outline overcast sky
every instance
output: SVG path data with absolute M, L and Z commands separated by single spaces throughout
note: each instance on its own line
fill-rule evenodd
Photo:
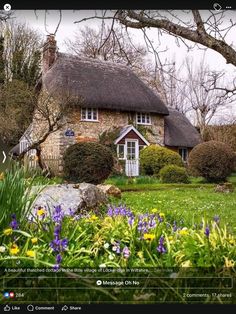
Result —
M 168 50 L 161 54 L 162 58 L 167 58 L 172 59 L 174 56 L 178 65 L 179 65 L 188 57 L 192 58 L 193 61 L 197 66 L 205 53 L 205 62 L 209 65 L 212 70 L 218 70 L 216 71 L 224 70 L 226 73 L 226 80 L 230 83 L 236 75 L 236 67 L 226 63 L 225 59 L 218 53 L 210 49 L 202 50 L 197 47 L 190 51 L 186 47 L 182 42 L 178 47 L 175 37 L 165 34 L 161 37 L 161 42 L 158 42 L 157 30 L 150 30 L 149 33 L 150 38 L 152 38 L 154 45 L 159 51 Z M 73 40 L 75 33 L 85 26 L 95 27 L 99 27 L 101 20 L 90 20 L 82 23 L 76 24 L 74 22 L 86 17 L 94 16 L 94 11 L 90 10 L 78 10 L 74 11 L 68 10 L 66 11 L 62 11 L 62 20 L 56 36 L 57 43 L 60 51 L 65 53 L 66 49 L 65 40 L 68 39 Z M 59 11 L 48 11 L 46 23 L 47 24 L 47 32 L 45 26 L 45 11 L 25 11 L 15 11 L 15 15 L 18 20 L 26 23 L 33 28 L 36 29 L 46 37 L 48 31 L 50 33 L 54 33 L 59 19 Z M 144 44 L 143 33 L 139 30 L 131 30 L 131 34 L 135 41 Z M 231 44 L 236 50 L 236 40 L 235 27 L 234 31 L 228 33 L 227 38 L 227 42 Z M 233 19 L 235 23 L 236 21 L 235 11 L 230 11 L 230 10 L 225 13 L 225 26 Z M 236 112 L 236 108 L 231 106 L 228 112 L 232 111 L 232 113 Z M 179 10 L 178 15 L 182 19 L 183 12 Z M 203 16 L 207 15 L 207 11 L 202 11 Z

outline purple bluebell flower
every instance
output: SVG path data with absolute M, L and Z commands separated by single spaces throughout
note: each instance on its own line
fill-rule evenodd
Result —
M 16 219 L 16 215 L 14 214 L 11 215 L 12 221 L 10 223 L 10 227 L 14 230 L 18 229 L 19 227 L 18 223 Z
M 176 232 L 178 228 L 177 229 L 177 224 L 175 220 L 173 223 L 173 231 Z
M 114 208 L 110 207 L 108 209 L 107 215 L 111 217 L 113 216 L 113 209 Z
M 62 258 L 61 254 L 58 254 L 56 257 L 56 263 L 59 264 L 62 262 Z
M 129 225 L 131 225 L 132 226 L 134 222 L 134 216 L 129 216 L 128 221 Z
M 53 213 L 53 217 L 52 218 L 54 222 L 59 223 L 61 222 L 64 216 L 64 213 L 61 207 L 61 205 L 56 206 L 53 208 L 55 208 Z
M 55 271 L 58 271 L 60 267 L 60 265 L 59 264 L 55 264 L 53 267 L 54 272 Z
M 65 251 L 68 246 L 68 239 L 65 238 L 63 239 L 60 238 L 61 234 L 62 224 L 63 219 L 65 215 L 60 205 L 54 207 L 54 211 L 52 216 L 52 220 L 53 220 L 55 224 L 54 231 L 53 236 L 54 234 L 54 239 L 51 241 L 49 245 L 53 252 L 57 253 L 56 258 L 56 263 L 53 268 L 56 272 L 58 270 L 62 261 L 62 257 L 61 253 Z M 70 213 L 72 214 L 72 212 L 70 209 Z
M 205 229 L 204 235 L 205 234 L 208 239 L 210 234 L 210 229 L 208 225 Z
M 214 222 L 216 222 L 218 225 L 220 221 L 220 217 L 217 215 L 216 214 L 213 218 Z
M 162 254 L 166 253 L 167 251 L 164 245 L 164 236 L 161 236 L 159 240 L 159 244 L 157 248 L 157 251 Z
M 125 246 L 122 251 L 123 257 L 127 259 L 128 259 L 130 255 L 130 251 L 128 247 L 126 246 Z

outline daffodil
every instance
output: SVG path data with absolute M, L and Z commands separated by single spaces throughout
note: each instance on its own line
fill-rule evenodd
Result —
M 33 237 L 31 240 L 32 244 L 36 244 L 38 242 L 38 238 L 37 237 Z
M 235 261 L 231 260 L 229 260 L 226 256 L 225 258 L 225 262 L 224 266 L 228 268 L 233 267 L 234 267 L 235 263 Z
M 143 252 L 141 251 L 140 250 L 137 254 L 137 256 L 141 259 L 143 259 Z
M 35 256 L 35 252 L 32 250 L 28 250 L 26 253 L 27 256 L 30 257 L 34 258 Z
M 143 239 L 148 241 L 152 241 L 155 237 L 155 235 L 154 234 L 150 234 L 146 233 L 143 235 Z
M 192 265 L 191 261 L 189 260 L 187 260 L 181 263 L 181 267 L 191 267 Z
M 12 228 L 8 228 L 3 231 L 4 235 L 6 235 L 7 236 L 12 234 Z
M 44 216 L 46 213 L 45 209 L 41 207 L 40 206 L 37 210 L 37 215 L 40 217 Z
M 160 218 L 164 219 L 165 218 L 165 214 L 162 212 L 160 213 L 159 214 Z
M 183 228 L 180 230 L 179 229 L 179 234 L 185 236 L 183 235 L 188 235 L 189 233 L 188 229 L 185 227 Z
M 4 173 L 2 173 L 4 172 L 0 173 L 0 181 L 3 180 L 4 180 Z
M 20 251 L 18 246 L 15 244 L 13 244 L 10 249 L 10 254 L 15 255 L 17 255 L 19 252 Z
M 88 222 L 92 222 L 97 220 L 99 218 L 95 215 L 90 216 L 87 220 Z
M 153 213 L 154 213 L 154 214 L 158 212 L 158 209 L 156 208 L 154 208 L 150 211 Z

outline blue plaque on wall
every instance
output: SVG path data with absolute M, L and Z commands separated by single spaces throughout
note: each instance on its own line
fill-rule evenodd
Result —
M 70 137 L 75 136 L 75 132 L 73 130 L 69 129 L 68 128 L 65 132 L 65 136 Z

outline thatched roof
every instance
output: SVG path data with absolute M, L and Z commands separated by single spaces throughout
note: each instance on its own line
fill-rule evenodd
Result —
M 165 128 L 164 133 L 165 139 L 164 139 L 166 147 L 167 146 L 192 147 L 193 147 L 200 143 L 201 141 L 200 135 L 196 129 L 184 115 L 176 110 L 175 110 L 168 108 L 169 110 L 169 115 L 164 118 L 165 120 Z
M 71 97 L 82 97 L 83 101 L 81 106 L 90 106 L 94 108 L 100 108 L 117 110 L 147 112 L 168 115 L 168 109 L 158 96 L 133 73 L 127 66 L 83 57 L 79 57 L 68 54 L 58 53 L 57 59 L 49 70 L 43 76 L 42 81 L 43 87 L 45 87 L 50 94 L 57 94 L 62 93 L 65 95 L 71 95 Z

